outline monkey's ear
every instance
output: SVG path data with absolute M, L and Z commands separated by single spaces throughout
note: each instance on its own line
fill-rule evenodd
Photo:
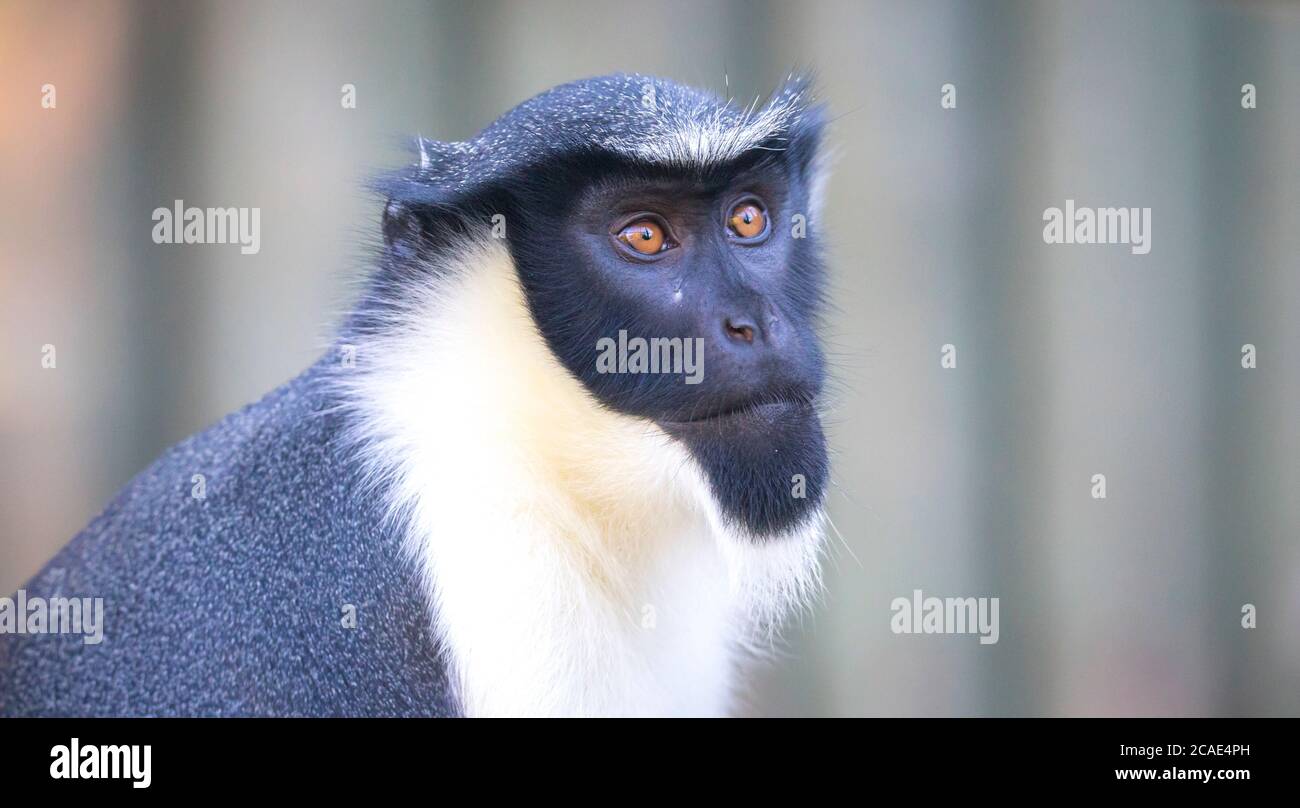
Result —
M 464 243 L 482 235 L 490 225 L 492 212 L 500 209 L 500 199 L 496 197 L 483 198 L 467 195 L 444 203 L 428 201 L 409 201 L 392 198 L 387 199 L 383 210 L 381 226 L 385 247 L 390 254 L 398 258 L 412 258 L 429 257 L 450 246 Z
M 386 248 L 391 250 L 417 252 L 431 223 L 428 212 L 440 205 L 448 203 L 444 188 L 435 180 L 437 171 L 443 161 L 446 144 L 441 144 L 418 137 L 409 142 L 410 149 L 419 157 L 414 163 L 374 178 L 370 184 L 371 190 L 385 198 L 381 228 Z
M 402 253 L 417 254 L 427 241 L 427 235 L 433 226 L 430 217 L 418 205 L 398 200 L 390 197 L 386 202 L 383 210 L 381 227 L 385 245 L 390 250 Z
M 417 159 L 403 168 L 377 177 L 371 183 L 371 189 L 386 199 L 381 220 L 385 247 L 400 254 L 417 254 L 436 247 L 446 239 L 465 235 L 472 229 L 488 200 L 497 198 L 494 191 L 498 184 L 491 171 L 470 172 L 465 165 L 473 151 L 463 144 L 437 142 L 418 137 L 411 143 Z
M 394 244 L 406 241 L 418 235 L 418 226 L 412 213 L 397 200 L 390 198 L 386 202 L 383 210 L 381 227 L 386 247 L 392 248 Z

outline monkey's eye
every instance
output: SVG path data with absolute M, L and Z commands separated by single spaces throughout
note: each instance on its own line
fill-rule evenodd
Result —
M 616 235 L 617 239 L 640 256 L 651 257 L 670 249 L 674 245 L 669 239 L 662 224 L 652 218 L 640 218 L 624 226 Z
M 756 242 L 760 240 L 766 235 L 768 227 L 768 220 L 765 212 L 760 202 L 752 198 L 741 201 L 732 208 L 727 222 L 728 228 L 733 235 L 744 242 Z

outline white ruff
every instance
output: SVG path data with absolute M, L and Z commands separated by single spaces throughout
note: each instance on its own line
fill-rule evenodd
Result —
M 430 268 L 427 285 L 411 295 L 383 337 L 359 346 L 355 370 L 339 374 L 353 420 L 352 439 L 371 482 L 388 497 L 388 514 L 406 532 L 406 548 L 424 578 L 435 632 L 450 667 L 461 705 L 467 715 L 719 715 L 730 709 L 743 648 L 768 643 L 773 626 L 815 593 L 819 583 L 820 514 L 800 534 L 758 543 L 729 533 L 700 472 L 686 452 L 651 422 L 617 414 L 599 405 L 551 354 L 531 319 L 509 255 L 500 240 L 477 241 L 444 267 Z

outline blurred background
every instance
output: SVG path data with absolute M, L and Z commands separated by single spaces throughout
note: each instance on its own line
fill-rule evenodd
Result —
M 527 2 L 419 3 L 0 2 L 0 593 L 11 594 L 164 448 L 294 376 L 324 348 L 365 267 L 380 213 L 364 179 L 405 159 L 400 136 L 465 139 L 517 102 L 564 80 L 621 70 L 656 74 L 752 100 L 800 66 L 815 67 L 835 121 L 830 137 L 838 156 L 827 202 L 835 309 L 826 327 L 837 379 L 829 428 L 836 459 L 826 597 L 790 631 L 783 654 L 763 668 L 744 708 L 756 715 L 1300 715 L 1300 58 L 1300 6 L 1288 3 L 651 2 Z M 933 596 L 999 596 L 1000 642 L 981 646 L 973 636 L 898 636 L 889 631 L 891 601 L 919 589 Z M 151 211 L 180 199 L 188 205 L 261 207 L 262 250 L 153 244 Z M 1123 246 L 1046 246 L 1042 212 L 1070 198 L 1082 206 L 1152 208 L 1152 252 L 1138 257 Z M 1257 345 L 1258 368 L 1241 368 L 1242 344 Z M 1242 109 L 1242 84 L 1257 86 L 1257 109 Z M 940 368 L 941 345 L 956 346 L 957 368 Z M 1107 499 L 1092 499 L 1093 474 L 1107 475 Z M 956 109 L 940 108 L 943 84 L 956 86 Z M 1241 627 L 1245 603 L 1258 608 L 1258 628 Z M 341 105 L 342 85 L 356 85 L 356 109 Z M 56 107 L 42 108 L 44 84 L 55 85 Z M 42 368 L 45 345 L 55 346 L 57 368 Z

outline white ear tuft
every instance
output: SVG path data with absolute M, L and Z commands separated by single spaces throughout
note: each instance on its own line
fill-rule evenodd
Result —
M 431 165 L 431 161 L 426 150 L 425 139 L 421 136 L 417 136 L 417 142 L 420 154 L 420 170 L 428 170 Z

